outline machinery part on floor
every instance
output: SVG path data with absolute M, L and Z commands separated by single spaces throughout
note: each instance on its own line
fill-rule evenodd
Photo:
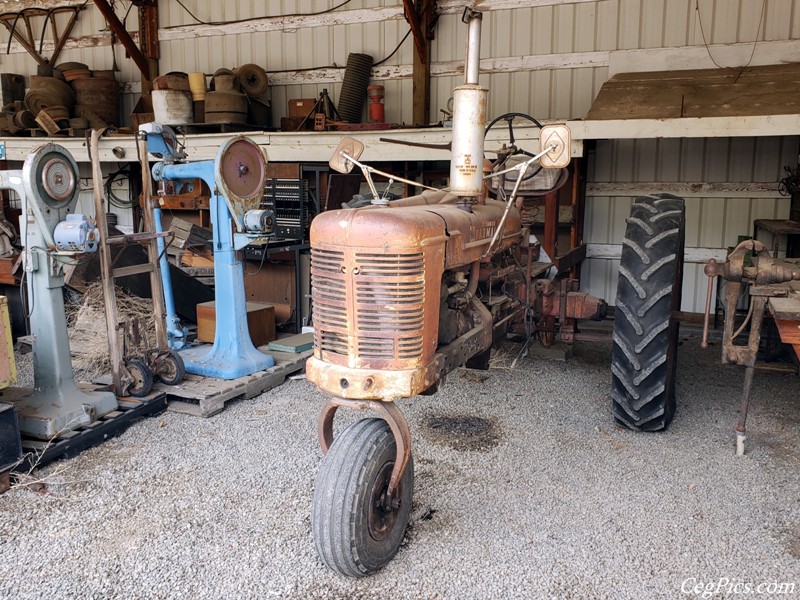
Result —
M 99 418 L 117 409 L 117 398 L 110 392 L 83 392 L 76 387 L 72 368 L 63 297 L 64 275 L 63 268 L 78 255 L 96 248 L 97 230 L 82 229 L 83 241 L 75 244 L 76 250 L 57 250 L 56 233 L 59 225 L 72 215 L 79 196 L 79 172 L 76 162 L 66 149 L 56 144 L 45 144 L 32 152 L 25 160 L 22 171 L 0 171 L 0 188 L 14 190 L 22 201 L 21 231 L 25 246 L 24 254 L 25 276 L 30 307 L 30 329 L 35 340 L 33 353 L 34 387 L 28 396 L 20 390 L 19 398 L 9 390 L 7 397 L 13 400 L 18 412 L 21 432 L 32 437 L 49 440 L 60 433 L 91 424 Z M 63 248 L 65 241 L 59 237 Z
M 672 420 L 675 410 L 675 376 L 679 322 L 675 313 L 680 310 L 685 232 L 685 200 L 666 194 L 636 198 L 628 218 L 620 263 L 613 337 L 612 362 L 612 413 L 617 422 L 631 429 L 643 431 L 657 431 L 665 429 Z
M 722 364 L 739 364 L 746 368 L 738 421 L 735 428 L 737 456 L 745 453 L 746 423 L 765 310 L 773 301 L 790 297 L 794 299 L 791 324 L 796 328 L 796 315 L 800 313 L 800 302 L 796 302 L 796 289 L 785 284 L 800 280 L 800 265 L 773 258 L 765 246 L 757 240 L 745 240 L 737 245 L 722 265 L 711 259 L 703 270 L 709 279 L 701 347 L 708 348 L 708 333 L 713 283 L 719 276 L 727 281 L 725 300 L 725 317 L 722 347 Z M 735 331 L 737 306 L 740 300 L 743 286 L 746 286 L 750 302 L 748 312 L 742 324 Z M 774 306 L 770 306 L 770 311 L 780 327 L 781 316 Z M 737 339 L 749 325 L 746 342 L 742 343 Z
M 606 303 L 581 293 L 570 281 L 537 288 L 533 283 L 535 255 L 528 230 L 522 226 L 514 197 L 527 167 L 555 151 L 553 164 L 561 169 L 567 140 L 548 142 L 540 153 L 502 172 L 517 172 L 515 189 L 506 201 L 487 198 L 483 152 L 486 90 L 477 85 L 481 14 L 469 9 L 465 13 L 469 28 L 465 84 L 455 89 L 450 191 L 428 189 L 418 195 L 391 201 L 378 193 L 370 175 L 378 171 L 358 161 L 365 146 L 353 138 L 342 139 L 329 164 L 334 169 L 345 174 L 358 165 L 364 174 L 374 197 L 370 205 L 323 212 L 311 222 L 311 276 L 315 349 L 306 364 L 307 379 L 335 397 L 321 413 L 318 428 L 321 448 L 327 453 L 315 490 L 312 524 L 316 547 L 324 562 L 343 575 L 366 576 L 383 566 L 397 551 L 408 521 L 413 473 L 409 426 L 394 400 L 433 393 L 449 372 L 463 364 L 487 369 L 490 347 L 511 333 L 534 336 L 535 306 L 563 323 L 565 335 L 573 336 L 570 320 L 601 315 Z M 333 414 L 341 407 L 375 410 L 384 420 L 362 420 L 333 441 Z
M 185 365 L 183 359 L 176 351 L 171 350 L 158 356 L 152 361 L 156 367 L 154 374 L 160 381 L 167 385 L 176 385 L 182 381 L 185 375 Z
M 215 298 L 217 310 L 214 342 L 210 349 L 205 345 L 181 350 L 187 373 L 226 379 L 234 379 L 273 367 L 275 362 L 273 357 L 256 349 L 251 340 L 247 324 L 243 261 L 237 257 L 237 251 L 251 244 L 266 243 L 274 234 L 272 230 L 248 231 L 244 220 L 267 223 L 256 218 L 254 211 L 259 211 L 266 183 L 267 162 L 265 153 L 256 143 L 244 136 L 232 137 L 220 147 L 214 161 L 182 162 L 184 155 L 171 153 L 176 147 L 168 142 L 174 135 L 166 126 L 147 124 L 139 129 L 146 137 L 148 151 L 160 152 L 164 161 L 154 164 L 152 171 L 154 180 L 159 182 L 202 179 L 212 192 L 209 204 L 213 231 Z
M 410 455 L 402 476 L 396 483 L 393 491 L 389 491 L 391 478 L 397 462 L 396 438 L 385 420 L 377 418 L 361 419 L 351 425 L 338 436 L 326 454 L 317 477 L 312 505 L 312 532 L 318 554 L 327 566 L 342 575 L 353 577 L 365 576 L 378 570 L 391 560 L 399 548 L 404 537 L 411 510 L 414 478 L 413 459 Z
M 124 364 L 131 381 L 127 389 L 127 393 L 131 396 L 136 397 L 143 397 L 147 395 L 152 388 L 153 382 L 153 374 L 147 364 L 143 361 L 139 359 L 127 359 Z

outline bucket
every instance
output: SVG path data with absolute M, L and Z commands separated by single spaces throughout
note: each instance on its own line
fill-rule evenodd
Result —
M 194 124 L 192 94 L 188 91 L 170 90 L 153 90 L 151 93 L 155 122 L 163 124 L 177 125 Z
M 192 72 L 188 74 L 189 88 L 191 92 L 193 101 L 202 101 L 205 99 L 206 85 L 205 73 L 201 72 Z

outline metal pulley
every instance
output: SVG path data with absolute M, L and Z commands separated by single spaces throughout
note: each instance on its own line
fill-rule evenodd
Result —
M 216 183 L 236 221 L 242 226 L 245 213 L 252 210 L 257 210 L 262 200 L 267 181 L 267 160 L 264 152 L 260 146 L 250 139 L 243 136 L 238 136 L 227 141 L 219 150 L 214 165 L 214 174 Z
M 26 174 L 26 191 L 29 197 L 35 200 L 39 199 L 50 208 L 59 209 L 65 208 L 78 198 L 79 188 L 78 184 L 79 178 L 77 165 L 71 155 L 61 146 L 54 144 L 45 144 L 28 157 L 23 168 Z
M 89 219 L 84 214 L 69 214 L 65 221 L 60 222 L 55 228 L 53 235 L 56 244 L 56 248 L 59 252 L 92 253 L 96 252 L 98 248 L 99 235 L 99 231 Z

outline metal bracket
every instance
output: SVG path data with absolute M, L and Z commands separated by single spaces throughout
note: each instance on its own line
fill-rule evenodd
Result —
M 7 47 L 7 53 L 9 52 L 12 39 L 16 39 L 31 56 L 41 65 L 51 65 L 55 63 L 77 20 L 79 11 L 84 9 L 85 5 L 78 6 L 67 6 L 48 9 L 38 8 L 26 8 L 15 13 L 8 13 L 0 14 L 0 21 L 11 34 Z M 51 26 L 54 48 L 53 53 L 49 59 L 43 57 L 41 53 L 43 48 L 44 36 L 48 22 Z M 45 17 L 40 36 L 38 51 L 31 23 L 31 19 L 37 17 Z M 60 34 L 55 19 L 56 15 L 70 13 L 69 20 Z M 17 28 L 20 19 L 25 23 L 25 33 L 21 33 Z
M 376 400 L 350 400 L 339 398 L 332 398 L 323 409 L 318 420 L 318 436 L 323 455 L 327 453 L 333 442 L 333 421 L 335 414 L 339 407 L 345 407 L 357 410 L 371 410 L 379 414 L 389 425 L 395 440 L 397 452 L 386 495 L 387 502 L 390 502 L 408 464 L 411 454 L 411 437 L 408 422 L 398 407 L 392 402 Z

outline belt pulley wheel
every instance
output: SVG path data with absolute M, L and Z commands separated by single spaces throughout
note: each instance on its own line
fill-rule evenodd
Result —
M 71 203 L 76 199 L 79 192 L 78 186 L 79 178 L 77 165 L 71 155 L 61 146 L 54 144 L 46 144 L 35 151 L 26 159 L 23 171 L 27 193 L 32 194 L 50 207 L 57 209 L 63 208 Z
M 69 200 L 75 190 L 76 180 L 75 174 L 66 160 L 59 157 L 49 159 L 43 166 L 41 173 L 41 185 L 49 198 L 59 203 L 62 203 Z
M 263 151 L 256 143 L 247 138 L 239 137 L 231 140 L 220 151 L 217 162 L 217 182 L 231 201 L 239 203 L 247 203 L 254 200 L 260 201 L 263 194 L 267 179 L 267 162 Z M 246 208 L 255 208 L 256 206 Z

